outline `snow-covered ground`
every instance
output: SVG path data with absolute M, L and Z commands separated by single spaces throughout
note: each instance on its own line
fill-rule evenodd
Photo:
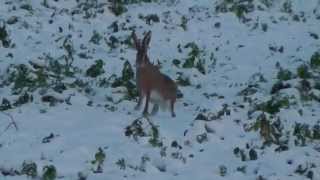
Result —
M 281 107 L 279 112 L 266 114 L 271 129 L 266 139 L 262 131 L 261 109 L 255 107 L 255 103 L 266 102 L 273 96 L 270 92 L 277 79 L 280 66 L 295 73 L 301 64 L 308 64 L 313 54 L 320 50 L 320 1 L 316 0 L 303 1 L 299 0 L 264 1 L 254 0 L 255 10 L 238 17 L 233 11 L 222 13 L 216 8 L 223 0 L 165 0 L 155 3 L 142 3 L 126 5 L 127 11 L 119 16 L 115 16 L 108 7 L 110 3 L 106 0 L 91 1 L 81 0 L 49 0 L 45 1 L 19 0 L 1 0 L 0 5 L 0 27 L 5 27 L 10 42 L 8 48 L 3 44 L 0 36 L 0 101 L 4 107 L 4 99 L 9 100 L 12 107 L 0 113 L 0 179 L 8 180 L 27 179 L 27 175 L 22 173 L 23 164 L 34 162 L 37 166 L 37 179 L 42 176 L 45 166 L 53 165 L 56 169 L 58 179 L 102 179 L 192 179 L 265 180 L 288 179 L 292 180 L 311 179 L 320 179 L 320 140 L 316 136 L 320 129 L 315 128 L 320 122 L 319 116 L 320 100 L 300 101 L 296 86 L 302 80 L 296 76 L 286 81 L 293 87 L 280 90 L 279 97 L 290 94 L 290 107 Z M 184 97 L 177 100 L 176 107 L 176 117 L 172 119 L 169 112 L 161 112 L 147 119 L 141 117 L 141 111 L 134 111 L 136 100 L 125 98 L 126 91 L 124 87 L 113 88 L 109 85 L 98 86 L 102 81 L 121 76 L 123 64 L 127 61 L 135 68 L 135 50 L 127 43 L 134 28 L 140 38 L 143 33 L 152 30 L 152 36 L 149 51 L 150 61 L 161 64 L 161 71 L 175 80 L 188 79 L 191 84 L 186 86 L 178 85 Z M 14 65 L 23 64 L 34 72 L 32 76 L 36 76 L 39 72 L 30 62 L 46 68 L 54 58 L 64 64 L 64 58 L 71 60 L 66 45 L 72 46 L 73 68 L 73 75 L 60 79 L 67 87 L 62 93 L 55 92 L 51 86 L 30 90 L 25 87 L 19 93 L 13 93 L 14 83 L 7 83 Z M 192 55 L 192 48 L 185 46 L 191 43 L 196 44 L 199 51 L 194 61 L 202 63 L 205 70 L 205 75 L 196 68 L 183 68 L 184 61 Z M 312 130 L 312 138 L 308 135 L 305 143 L 295 143 L 298 136 L 294 130 L 296 123 L 308 124 Z M 100 58 L 103 62 L 104 73 L 94 78 L 86 76 L 86 70 Z M 25 91 L 33 99 L 22 105 L 13 105 Z M 238 95 L 243 89 L 257 85 L 257 92 L 247 95 Z M 43 96 L 55 97 L 60 101 L 51 105 L 43 101 Z M 96 156 L 100 148 L 105 156 L 104 162 L 99 165 Z M 319 82 L 319 68 L 308 81 L 315 83 Z M 144 130 L 132 137 L 134 127 Z M 50 71 L 47 83 L 55 80 Z M 267 7 L 261 2 L 273 2 L 272 7 Z M 315 88 L 311 90 L 320 98 L 319 89 Z M 292 6 L 287 9 L 282 8 L 286 2 Z M 148 15 L 153 15 L 154 21 L 148 22 Z M 273 140 L 270 144 L 264 143 L 268 137 Z M 17 124 L 18 130 L 11 124 L 12 120 Z M 72 86 L 75 81 L 85 84 Z M 89 2 L 96 6 L 87 9 Z M 174 65 L 175 60 L 179 61 L 180 65 Z

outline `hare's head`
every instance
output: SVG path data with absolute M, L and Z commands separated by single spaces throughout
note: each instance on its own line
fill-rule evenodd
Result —
M 149 59 L 147 54 L 148 48 L 151 38 L 151 31 L 147 32 L 143 39 L 141 43 L 141 41 L 136 35 L 136 34 L 133 30 L 132 35 L 132 37 L 134 41 L 134 47 L 135 47 L 137 51 L 136 60 L 136 64 L 138 68 L 141 65 L 145 64 L 149 62 Z

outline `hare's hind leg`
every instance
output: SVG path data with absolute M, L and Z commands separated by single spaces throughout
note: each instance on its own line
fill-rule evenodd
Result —
M 171 100 L 170 102 L 171 116 L 174 117 L 176 117 L 176 115 L 174 111 L 174 109 L 175 99 Z
M 154 104 L 151 114 L 152 116 L 157 114 L 159 110 L 159 105 L 158 104 Z
M 139 93 L 138 101 L 135 107 L 134 108 L 135 110 L 139 110 L 141 107 L 142 102 L 143 98 L 143 97 L 142 93 Z

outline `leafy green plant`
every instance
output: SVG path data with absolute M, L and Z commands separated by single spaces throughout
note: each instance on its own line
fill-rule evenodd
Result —
M 311 73 L 309 71 L 309 67 L 307 65 L 303 64 L 304 65 L 300 65 L 297 69 L 297 73 L 298 77 L 299 77 L 303 79 L 307 79 L 311 77 Z
M 287 0 L 283 3 L 281 11 L 282 9 L 283 12 L 291 14 L 293 10 L 292 9 L 292 4 L 291 0 Z
M 307 144 L 307 142 L 311 142 L 314 140 L 319 140 L 320 138 L 320 125 L 318 124 L 311 126 L 309 124 L 303 123 L 295 123 L 293 133 L 293 137 L 294 135 L 296 139 L 294 141 L 296 146 L 306 146 Z
M 185 68 L 191 68 L 195 66 L 196 57 L 197 58 L 198 58 L 200 54 L 200 50 L 196 43 L 192 42 L 187 44 L 183 47 L 185 48 L 189 48 L 192 50 L 188 53 L 188 57 L 182 67 Z
M 2 46 L 6 48 L 9 48 L 11 43 L 11 40 L 9 38 L 9 34 L 7 30 L 5 25 L 4 24 L 1 28 L 0 26 L 0 42 L 2 42 Z
M 320 52 L 315 52 L 312 56 L 310 60 L 310 64 L 312 68 L 320 68 Z
M 95 30 L 94 29 L 93 34 L 90 40 L 88 41 L 91 42 L 94 44 L 99 45 L 101 40 L 103 37 Z
M 187 26 L 188 20 L 186 16 L 182 16 L 181 19 L 181 24 L 180 25 L 185 32 L 187 30 Z
M 3 97 L 2 102 L 0 106 L 0 111 L 5 111 L 12 108 L 11 102 L 9 100 L 5 98 L 4 99 Z
M 112 12 L 117 16 L 118 16 L 126 12 L 127 12 L 127 7 L 126 9 L 124 0 L 109 0 L 110 3 L 111 1 L 111 6 L 109 8 L 111 11 Z
M 274 114 L 279 112 L 281 108 L 288 108 L 290 106 L 290 102 L 288 97 L 287 96 L 283 97 L 276 97 L 274 96 L 269 100 L 265 102 L 260 104 L 257 106 L 257 110 L 262 110 L 260 111 L 271 113 L 269 114 Z
M 293 78 L 293 73 L 289 70 L 281 68 L 280 67 L 279 73 L 278 71 L 277 78 L 280 80 L 285 81 L 289 80 Z
M 179 75 L 177 79 L 177 84 L 181 86 L 190 86 L 191 84 L 189 77 L 181 75 Z
M 34 87 L 35 83 L 34 83 L 35 81 L 33 77 L 31 75 L 31 70 L 24 64 L 18 64 L 20 65 L 15 65 L 8 68 L 10 69 L 6 70 L 10 73 L 8 79 L 8 83 L 14 82 L 13 83 L 13 90 L 15 94 L 18 94 L 22 92 L 23 88 L 27 87 L 31 89 L 32 88 Z
M 224 165 L 220 165 L 219 168 L 219 172 L 220 176 L 222 176 L 223 177 L 227 175 L 227 167 Z
M 66 36 L 63 42 L 62 46 L 66 53 L 66 54 L 61 57 L 65 60 L 65 65 L 63 66 L 65 71 L 64 71 L 67 76 L 71 76 L 75 73 L 73 72 L 74 68 L 72 66 L 74 59 L 74 55 L 75 51 L 72 39 L 70 38 L 73 36 Z
M 99 59 L 100 60 L 96 60 L 95 63 L 96 64 L 91 65 L 86 71 L 86 76 L 88 76 L 94 78 L 104 73 L 105 72 L 103 68 L 104 64 L 103 60 Z
M 184 47 L 184 48 L 189 49 L 191 49 L 189 53 L 188 52 L 188 56 L 185 60 L 185 61 L 182 66 L 184 68 L 196 68 L 200 73 L 204 74 L 206 73 L 205 66 L 205 55 L 203 50 L 200 50 L 200 49 L 196 43 L 192 42 L 191 43 L 187 43 Z
M 37 166 L 35 162 L 29 161 L 31 162 L 24 161 L 22 165 L 21 174 L 25 174 L 26 175 L 33 178 L 37 177 L 38 173 L 37 172 Z
M 143 18 L 146 22 L 146 24 L 151 25 L 151 24 L 160 22 L 160 19 L 158 15 L 156 14 L 150 14 L 148 15 L 143 17 L 142 20 Z
M 110 10 L 117 16 L 119 16 L 126 12 L 127 12 L 127 10 L 126 5 L 138 3 L 142 3 L 142 2 L 146 3 L 157 2 L 157 0 L 110 0 L 108 1 L 112 4 L 109 7 Z
M 126 87 L 127 91 L 126 97 L 124 98 L 131 100 L 129 99 L 133 99 L 138 96 L 138 92 L 135 83 L 133 82 L 134 80 L 134 73 L 131 64 L 128 62 L 130 61 L 125 61 L 124 66 L 123 64 L 122 75 L 120 78 L 116 78 L 112 84 L 111 86 L 115 88 L 116 87 L 122 86 Z
M 119 159 L 116 163 L 117 167 L 118 165 L 121 170 L 125 170 L 127 165 L 126 166 L 126 162 L 124 158 Z
M 216 7 L 215 6 L 216 11 L 220 13 L 233 12 L 239 19 L 243 21 L 246 19 L 245 16 L 247 14 L 254 11 L 255 9 L 254 2 L 251 0 L 247 0 L 243 1 L 239 0 L 220 0 L 219 2 L 218 0 Z
M 149 140 L 149 143 L 154 147 L 161 147 L 162 145 L 162 143 L 159 139 L 159 132 L 158 127 L 157 127 L 152 124 L 151 131 L 151 136 Z
M 43 171 L 42 180 L 55 180 L 57 177 L 57 171 L 54 165 L 48 165 L 43 167 Z
M 93 171 L 96 173 L 102 173 L 103 171 L 102 167 L 104 162 L 106 158 L 105 152 L 104 152 L 102 148 L 99 147 L 98 150 L 99 151 L 95 153 L 95 158 L 91 163 L 97 166 L 95 170 Z

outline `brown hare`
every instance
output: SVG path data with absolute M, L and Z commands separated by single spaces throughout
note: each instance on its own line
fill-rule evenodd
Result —
M 151 31 L 148 32 L 144 37 L 142 41 L 138 38 L 133 30 L 132 37 L 134 41 L 134 45 L 137 51 L 136 58 L 136 82 L 139 95 L 138 103 L 135 108 L 137 110 L 141 107 L 142 101 L 145 97 L 146 99 L 145 108 L 144 106 L 143 115 L 148 115 L 148 109 L 150 100 L 154 105 L 152 110 L 151 115 L 155 115 L 159 109 L 159 105 L 163 109 L 167 109 L 168 105 L 170 108 L 172 117 L 175 117 L 176 115 L 174 111 L 174 105 L 176 101 L 177 95 L 177 87 L 174 81 L 166 75 L 161 73 L 158 66 L 153 65 L 150 61 L 147 53 L 149 44 L 151 39 Z

